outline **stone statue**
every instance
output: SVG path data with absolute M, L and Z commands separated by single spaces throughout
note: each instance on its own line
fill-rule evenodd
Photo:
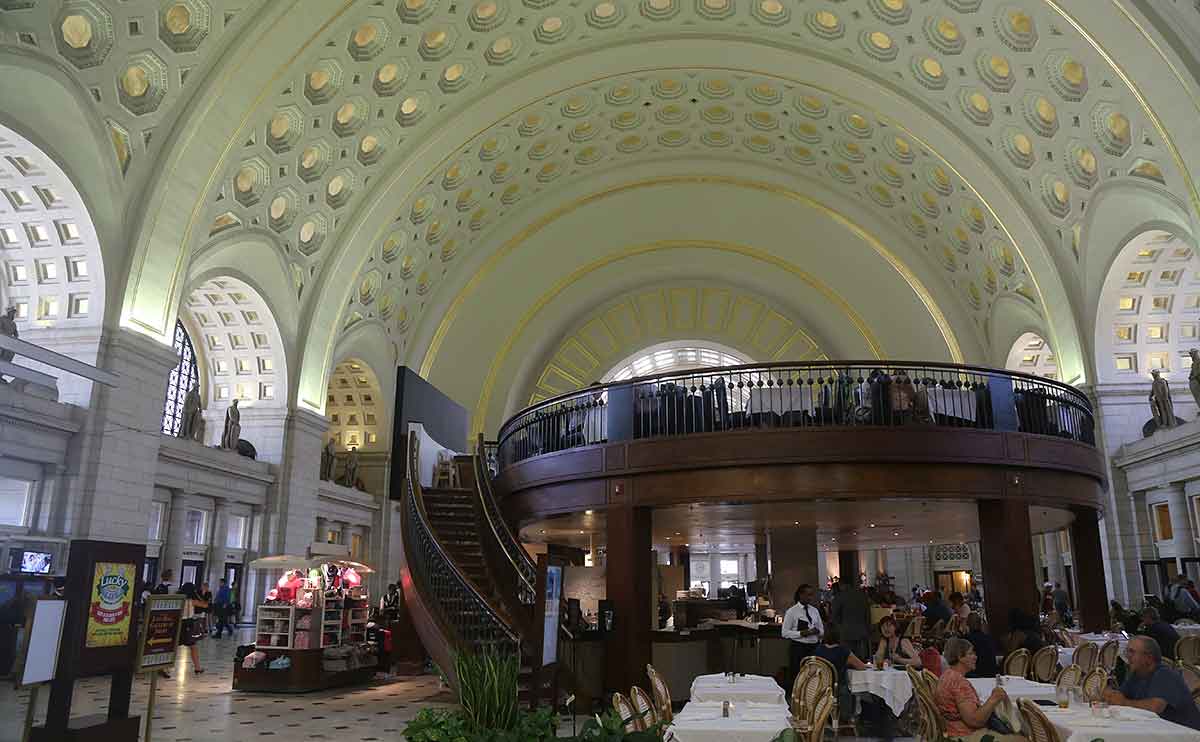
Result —
M 1200 408 L 1200 352 L 1196 349 L 1191 349 L 1189 353 L 1192 363 L 1189 375 L 1189 388 L 1195 402 Z
M 331 437 L 321 452 L 320 471 L 319 479 L 323 481 L 330 481 L 334 479 L 335 453 L 334 438 Z
M 185 396 L 178 438 L 186 440 L 198 440 L 197 435 L 203 419 L 201 412 L 201 398 L 197 387 L 192 387 Z
M 231 450 L 236 450 L 240 434 L 240 412 L 238 409 L 238 400 L 235 398 L 226 413 L 224 429 L 221 441 L 220 448 Z
M 1149 398 L 1152 415 L 1158 428 L 1169 428 L 1174 426 L 1175 419 L 1168 381 L 1162 378 L 1158 369 L 1152 370 L 1153 383 Z
M 0 335 L 8 336 L 15 339 L 19 338 L 19 334 L 15 320 L 17 309 L 14 307 L 9 307 L 4 315 L 0 315 Z M 0 349 L 0 361 L 11 362 L 15 355 L 14 351 L 2 349 Z
M 338 483 L 345 487 L 354 488 L 356 482 L 358 477 L 359 463 L 359 456 L 357 452 L 357 448 L 352 448 L 348 453 L 342 478 Z

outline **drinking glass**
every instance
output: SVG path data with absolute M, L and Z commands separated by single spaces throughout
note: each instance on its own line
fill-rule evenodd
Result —
M 1056 701 L 1060 709 L 1067 709 L 1070 705 L 1070 694 L 1069 690 L 1063 687 L 1058 687 L 1056 690 Z

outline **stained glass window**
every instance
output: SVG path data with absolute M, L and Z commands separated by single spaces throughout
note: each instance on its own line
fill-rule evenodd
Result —
M 177 320 L 173 344 L 180 363 L 170 372 L 166 394 L 162 423 L 162 433 L 174 436 L 178 434 L 182 420 L 183 410 L 186 394 L 199 383 L 198 370 L 193 345 L 181 321 Z

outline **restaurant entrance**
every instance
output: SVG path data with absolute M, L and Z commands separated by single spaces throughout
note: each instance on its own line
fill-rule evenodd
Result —
M 955 571 L 947 571 L 935 572 L 935 586 L 946 597 L 955 591 L 966 595 L 972 590 L 972 576 L 969 571 L 957 570 Z

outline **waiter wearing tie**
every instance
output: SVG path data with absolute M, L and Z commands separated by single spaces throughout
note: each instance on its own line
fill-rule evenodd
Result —
M 824 628 L 819 609 L 813 605 L 814 591 L 810 584 L 802 584 L 795 593 L 795 604 L 786 611 L 781 632 L 783 638 L 790 640 L 789 651 L 789 672 L 788 685 L 789 693 L 802 661 L 814 652 L 823 633 Z

